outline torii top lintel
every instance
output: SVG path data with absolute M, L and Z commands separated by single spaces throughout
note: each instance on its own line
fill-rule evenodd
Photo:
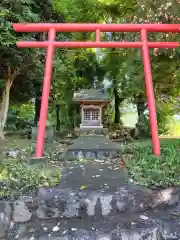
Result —
M 70 24 L 62 23 L 14 23 L 13 25 L 13 29 L 17 32 L 47 32 L 52 28 L 56 30 L 56 32 L 94 32 L 98 30 L 102 32 L 139 32 L 143 29 L 145 29 L 149 32 L 180 32 L 180 24 L 97 24 L 91 23 L 85 24 L 80 24 L 68 23 Z

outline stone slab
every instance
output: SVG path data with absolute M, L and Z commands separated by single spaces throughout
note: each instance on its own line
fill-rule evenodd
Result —
M 114 151 L 119 151 L 119 149 L 118 145 L 114 143 L 106 137 L 103 135 L 94 135 L 90 136 L 81 136 L 77 138 L 71 146 L 69 146 L 68 150 L 99 150 L 97 151 L 101 150 Z
M 78 226 L 77 221 L 71 224 L 66 223 L 66 225 L 48 221 L 49 222 L 43 222 L 42 224 L 36 223 L 29 225 L 23 233 L 20 225 L 15 227 L 18 229 L 7 238 L 10 240 L 18 239 L 27 240 L 31 240 L 35 239 L 44 240 L 97 240 L 156 240 L 180 240 L 180 229 L 178 225 L 178 220 L 174 220 L 168 223 L 168 226 L 165 226 L 162 219 L 158 223 L 152 219 L 148 221 L 133 221 L 126 224 L 118 223 L 118 218 L 116 224 L 110 220 L 112 218 L 104 220 L 107 225 L 107 228 L 99 227 L 104 225 L 104 221 L 101 219 L 98 221 L 91 222 L 91 226 L 88 228 L 83 228 L 84 222 L 85 221 L 79 220 L 79 224 Z M 21 237 L 17 239 L 17 232 L 20 232 L 21 229 Z
M 85 136 L 81 136 L 76 139 L 72 145 L 68 147 L 66 154 L 66 158 L 69 159 L 87 159 L 91 160 L 98 159 L 102 160 L 106 158 L 114 158 L 120 151 L 120 147 L 118 144 L 114 143 L 105 136 L 103 135 L 89 135 Z

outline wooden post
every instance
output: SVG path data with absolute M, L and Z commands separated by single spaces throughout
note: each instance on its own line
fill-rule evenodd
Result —
M 82 104 L 81 106 L 81 125 L 83 125 L 84 117 L 84 109 Z
M 100 113 L 99 111 L 100 117 L 100 125 L 102 125 L 102 106 L 100 106 Z

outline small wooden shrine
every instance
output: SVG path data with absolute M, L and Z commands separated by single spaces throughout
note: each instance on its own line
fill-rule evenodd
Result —
M 90 89 L 85 89 L 75 92 L 73 97 L 74 101 L 79 103 L 81 108 L 81 120 L 80 129 L 102 129 L 103 127 L 103 123 L 104 111 L 107 106 L 110 102 L 110 100 L 108 97 L 108 93 L 102 89 L 94 88 Z
M 111 158 L 116 157 L 117 153 L 119 153 L 119 146 L 106 137 L 106 129 L 103 125 L 104 119 L 104 113 L 106 108 L 110 102 L 110 100 L 108 96 L 108 92 L 102 89 L 94 88 L 89 89 L 85 89 L 75 92 L 73 97 L 74 101 L 80 104 L 81 108 L 81 118 L 80 129 L 77 129 L 80 133 L 77 139 L 75 139 L 74 143 L 68 147 L 66 154 L 66 159 L 71 159 L 71 158 L 95 160 L 96 159 L 103 160 L 107 158 L 107 157 Z

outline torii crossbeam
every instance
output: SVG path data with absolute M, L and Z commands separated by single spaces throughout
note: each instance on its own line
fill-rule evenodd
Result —
M 149 42 L 147 36 L 148 32 L 169 32 L 180 33 L 180 24 L 77 24 L 45 23 L 34 23 L 26 24 L 14 23 L 13 27 L 16 32 L 48 32 L 48 41 L 39 42 L 27 41 L 19 41 L 16 46 L 23 48 L 27 47 L 40 48 L 47 48 L 47 53 L 44 74 L 42 97 L 40 115 L 36 148 L 36 157 L 38 158 L 42 157 L 44 148 L 44 140 L 48 108 L 48 101 L 50 90 L 50 85 L 52 74 L 52 67 L 54 51 L 55 48 L 142 48 L 142 57 L 144 68 L 146 91 L 150 120 L 151 133 L 152 139 L 153 153 L 158 156 L 160 156 L 160 142 L 158 134 L 158 129 L 155 103 L 150 60 L 149 48 L 176 48 L 180 46 L 179 42 Z M 137 42 L 101 42 L 100 36 L 101 32 L 140 32 L 141 41 Z M 96 41 L 92 42 L 56 42 L 56 32 L 96 32 Z

